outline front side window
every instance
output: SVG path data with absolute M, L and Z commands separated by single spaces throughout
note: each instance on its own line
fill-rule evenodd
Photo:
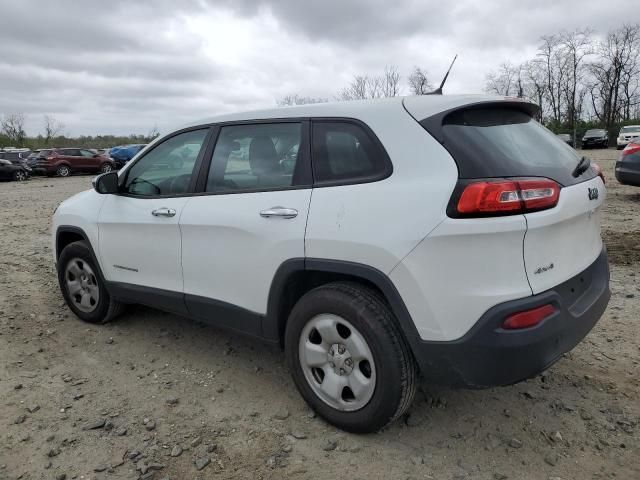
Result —
M 375 144 L 371 136 L 358 124 L 346 122 L 314 122 L 313 129 L 313 158 L 314 178 L 317 183 L 324 183 L 343 182 L 350 183 L 370 181 L 383 178 L 389 174 L 391 168 L 386 154 L 379 146 Z
M 223 193 L 230 193 L 238 191 L 276 189 L 290 187 L 296 185 L 296 175 L 297 171 L 302 128 L 301 123 L 276 123 L 270 124 L 235 125 L 222 127 L 214 151 L 206 187 L 206 192 Z
M 208 129 L 203 129 L 185 132 L 172 137 L 158 145 L 137 161 L 127 172 L 122 191 L 127 194 L 142 196 L 175 195 L 187 193 L 194 170 L 195 164 L 208 132 Z
M 91 158 L 93 158 L 94 154 L 93 152 L 86 150 L 80 150 L 80 154 L 84 157 Z

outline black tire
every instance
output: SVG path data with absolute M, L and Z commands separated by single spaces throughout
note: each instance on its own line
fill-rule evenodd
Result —
M 360 284 L 348 282 L 337 282 L 321 286 L 306 293 L 295 305 L 289 317 L 285 334 L 285 354 L 294 381 L 301 394 L 314 411 L 330 423 L 346 431 L 357 433 L 374 432 L 400 417 L 412 403 L 415 393 L 418 373 L 414 358 L 389 308 L 377 292 Z M 299 340 L 305 326 L 309 321 L 318 315 L 327 313 L 339 316 L 351 323 L 365 339 L 372 353 L 376 372 L 376 383 L 373 395 L 363 408 L 353 411 L 341 411 L 324 402 L 311 388 L 305 376 L 299 356 Z
M 65 301 L 74 314 L 82 320 L 91 323 L 96 323 L 100 324 L 109 322 L 118 316 L 123 310 L 124 305 L 112 299 L 111 298 L 105 286 L 105 282 L 100 269 L 96 262 L 88 245 L 85 241 L 77 241 L 68 245 L 62 250 L 57 263 L 57 268 L 59 285 Z M 72 300 L 69 290 L 66 283 L 65 274 L 67 264 L 75 259 L 80 259 L 88 264 L 95 274 L 95 281 L 99 290 L 99 299 L 93 311 L 89 312 L 85 312 L 79 309 Z
M 21 170 L 20 170 L 13 172 L 13 179 L 16 181 L 25 181 L 29 178 L 28 177 L 27 173 Z
M 56 171 L 56 175 L 62 177 L 67 177 L 71 175 L 71 168 L 67 165 L 61 165 L 57 167 Z

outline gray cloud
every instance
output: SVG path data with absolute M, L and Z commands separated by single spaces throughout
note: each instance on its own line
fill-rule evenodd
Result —
M 576 1 L 524 0 L 516 4 L 508 0 L 462 0 L 449 5 L 439 1 L 327 0 L 312 3 L 298 0 L 218 0 L 154 1 L 100 0 L 42 2 L 34 0 L 0 0 L 3 23 L 0 29 L 0 113 L 25 112 L 29 134 L 40 132 L 43 114 L 52 114 L 66 125 L 69 134 L 124 133 L 144 133 L 156 124 L 163 130 L 196 118 L 232 111 L 274 106 L 276 99 L 290 93 L 332 98 L 356 73 L 377 73 L 387 64 L 397 65 L 405 78 L 414 64 L 425 67 L 437 83 L 455 52 L 461 55 L 448 84 L 448 92 L 472 92 L 481 90 L 486 72 L 505 60 L 520 61 L 534 54 L 540 35 L 589 26 L 602 33 L 624 21 L 617 13 L 628 8 L 627 2 L 612 0 L 604 4 L 595 0 Z

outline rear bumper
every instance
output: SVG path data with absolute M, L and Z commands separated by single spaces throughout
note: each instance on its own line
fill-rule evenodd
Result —
M 566 352 L 574 348 L 589 332 L 603 314 L 610 299 L 608 259 L 604 249 L 596 261 L 581 273 L 552 289 L 537 295 L 500 304 L 487 311 L 467 334 L 460 339 L 448 342 L 421 341 L 413 350 L 425 378 L 436 383 L 477 388 L 512 384 L 536 375 L 550 366 Z M 520 330 L 504 330 L 501 326 L 505 318 L 511 314 L 551 303 L 558 311 L 536 326 Z
M 617 161 L 615 168 L 615 176 L 618 182 L 622 184 L 636 186 L 640 186 L 640 161 L 634 162 L 621 162 Z

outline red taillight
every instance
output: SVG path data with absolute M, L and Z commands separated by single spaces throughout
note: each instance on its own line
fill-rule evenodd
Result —
M 621 151 L 621 156 L 624 156 L 640 152 L 640 144 L 639 144 L 631 142 Z
M 510 330 L 528 328 L 536 325 L 549 316 L 556 312 L 555 306 L 548 304 L 540 307 L 510 315 L 503 323 L 502 328 Z
M 601 178 L 603 183 L 606 184 L 606 180 L 605 179 L 604 174 L 601 167 L 597 164 L 593 163 L 591 163 L 591 165 L 596 172 L 597 175 Z
M 502 214 L 523 213 L 541 210 L 554 207 L 558 201 L 560 190 L 560 185 L 551 179 L 530 179 L 481 181 L 470 183 L 464 189 L 457 203 L 457 212 L 462 215 L 467 216 L 491 214 Z

